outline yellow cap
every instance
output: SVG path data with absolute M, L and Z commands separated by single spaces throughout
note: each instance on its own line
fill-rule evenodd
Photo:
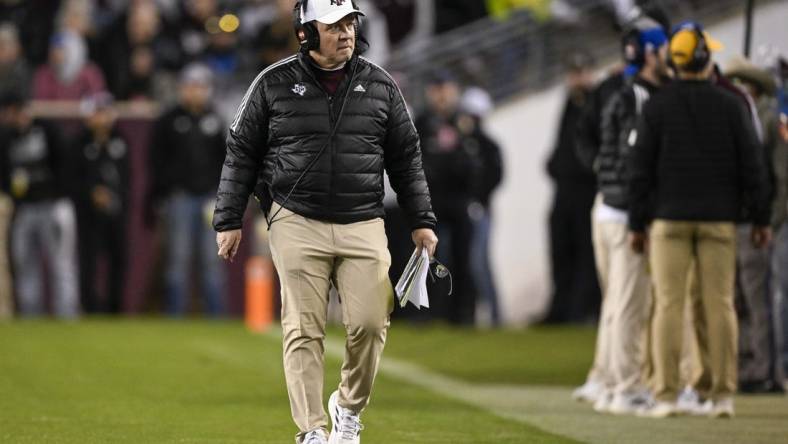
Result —
M 696 31 L 692 29 L 681 29 L 672 36 L 670 43 L 670 56 L 674 64 L 678 66 L 684 66 L 688 64 L 692 61 L 694 53 L 698 43 L 698 39 Z M 724 49 L 724 45 L 719 41 L 710 36 L 707 32 L 703 32 L 704 39 L 709 50 L 715 52 Z

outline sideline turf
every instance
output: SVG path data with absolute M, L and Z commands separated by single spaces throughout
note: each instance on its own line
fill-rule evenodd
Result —
M 593 358 L 596 330 L 591 327 L 538 327 L 525 330 L 477 330 L 437 325 L 427 325 L 419 327 L 412 327 L 405 324 L 394 324 L 390 330 L 385 355 L 418 363 L 435 371 L 470 382 L 503 384 L 558 385 L 574 386 L 583 383 Z
M 0 443 L 153 443 L 164 442 L 191 443 L 291 443 L 294 429 L 290 419 L 281 366 L 281 345 L 270 336 L 250 335 L 237 322 L 175 321 L 125 321 L 93 320 L 72 323 L 37 321 L 0 324 Z M 501 419 L 483 411 L 380 376 L 371 408 L 365 415 L 365 443 L 409 443 L 562 443 L 571 441 L 518 422 Z M 326 385 L 326 394 L 336 385 L 339 362 L 328 360 L 330 378 Z M 403 340 L 409 327 L 403 326 L 396 328 Z

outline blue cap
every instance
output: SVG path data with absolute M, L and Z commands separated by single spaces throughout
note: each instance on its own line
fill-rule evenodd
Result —
M 660 27 L 645 30 L 640 32 L 640 37 L 639 39 L 642 47 L 646 48 L 651 45 L 654 49 L 657 49 L 668 43 L 668 37 L 664 30 Z

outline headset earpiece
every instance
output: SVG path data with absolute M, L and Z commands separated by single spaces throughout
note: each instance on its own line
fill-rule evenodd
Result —
M 627 31 L 622 39 L 622 51 L 625 62 L 632 65 L 641 66 L 645 63 L 645 52 L 643 47 L 640 42 L 640 31 L 635 28 L 632 28 Z
M 319 49 L 320 43 L 319 34 L 316 27 L 313 23 L 303 23 L 303 15 L 307 8 L 308 0 L 298 0 L 294 6 L 293 17 L 295 34 L 300 44 L 300 51 L 307 54 L 309 51 Z

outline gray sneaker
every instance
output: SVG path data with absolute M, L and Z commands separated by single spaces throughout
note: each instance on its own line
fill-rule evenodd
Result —
M 328 444 L 328 439 L 326 431 L 322 429 L 317 429 L 309 432 L 305 435 L 300 444 Z
M 348 409 L 346 409 L 338 405 L 338 399 L 339 393 L 336 391 L 330 396 L 328 404 L 329 414 L 332 420 L 332 427 L 329 439 L 328 444 L 360 444 L 360 434 L 364 427 L 361 425 L 359 414 Z

